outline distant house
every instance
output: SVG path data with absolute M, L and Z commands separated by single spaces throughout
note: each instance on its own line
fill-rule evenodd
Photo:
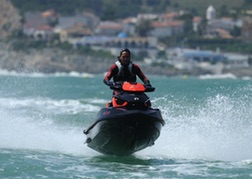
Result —
M 61 42 L 62 41 L 69 41 L 71 37 L 72 41 L 75 38 L 81 38 L 84 36 L 88 36 L 93 35 L 93 30 L 95 26 L 96 23 L 98 23 L 98 19 L 96 19 L 96 17 L 89 14 L 77 14 L 79 15 L 71 16 L 67 16 L 59 17 L 57 26 L 55 27 L 54 32 L 58 34 L 59 34 Z M 90 19 L 94 18 L 93 21 Z
M 228 69 L 235 68 L 239 68 L 248 67 L 249 65 L 248 61 L 249 57 L 248 55 L 239 54 L 233 53 L 226 53 L 225 55 L 228 60 L 226 64 L 226 68 L 230 68 Z
M 183 33 L 184 30 L 183 29 L 184 23 L 185 22 L 176 20 L 168 22 L 163 22 L 155 21 L 151 23 L 151 27 L 152 29 L 150 31 L 150 35 L 154 37 L 167 37 Z
M 211 22 L 211 24 L 208 24 L 207 28 L 206 26 L 205 37 L 215 38 L 213 37 L 218 37 L 228 39 L 232 39 L 233 37 L 230 33 L 231 29 L 232 30 L 239 25 L 239 23 L 238 21 L 234 21 L 232 18 L 222 18 L 218 19 L 213 19 Z
M 99 23 L 99 18 L 94 15 L 90 13 L 84 13 L 82 14 L 78 14 L 74 16 L 60 16 L 58 19 L 58 23 L 56 27 L 56 28 L 59 32 L 62 29 L 64 29 L 74 25 L 75 24 L 81 23 L 85 25 L 87 27 L 93 30 Z
M 214 7 L 210 5 L 207 9 L 206 12 L 207 25 L 205 31 L 205 35 L 203 36 L 210 38 L 216 38 L 216 37 L 228 39 L 234 38 L 233 37 L 230 33 L 235 27 L 241 27 L 241 23 L 239 20 L 235 20 L 231 18 L 227 17 L 220 18 L 216 18 L 216 15 L 217 13 Z
M 59 17 L 58 22 L 58 23 L 55 28 L 56 33 L 57 32 L 61 32 L 60 31 L 75 25 L 76 24 L 80 23 L 85 24 L 87 23 L 87 21 L 84 17 L 83 19 L 83 16 L 78 15 L 76 16 L 63 16 Z
M 163 22 L 167 22 L 174 21 L 178 16 L 179 18 L 179 14 L 175 12 L 170 12 L 168 13 L 162 14 L 158 17 L 158 21 Z
M 49 12 L 45 13 L 35 12 L 28 12 L 24 14 L 25 22 L 23 26 L 23 33 L 28 36 L 40 40 L 49 40 L 54 34 L 52 24 L 53 20 L 57 18 L 55 14 L 51 12 L 51 15 Z
M 63 42 L 68 41 L 70 43 L 74 44 L 80 39 L 85 36 L 90 36 L 92 35 L 92 31 L 90 29 L 86 27 L 81 23 L 75 23 L 77 24 L 73 24 L 73 26 L 71 26 L 60 31 L 59 33 L 60 41 Z
M 204 36 L 204 38 L 219 38 L 228 39 L 232 39 L 234 38 L 230 33 L 229 31 L 224 29 L 218 28 L 208 28 L 206 32 L 207 32 Z
M 227 30 L 231 30 L 234 29 L 234 28 L 236 24 L 236 22 L 231 18 L 221 18 L 219 19 L 215 19 L 211 21 L 211 27 L 214 28 L 218 28 Z
M 92 34 L 92 33 L 91 29 L 85 26 L 85 24 L 81 23 L 77 23 L 75 24 L 74 24 L 71 26 L 63 30 L 65 32 L 68 34 L 68 37 L 76 37 L 91 36 Z
M 122 33 L 123 27 L 124 26 L 120 23 L 119 23 L 112 21 L 101 21 L 103 22 L 99 22 L 101 23 L 96 27 L 95 32 L 96 35 L 105 36 L 117 36 L 121 31 Z
M 203 50 L 185 49 L 177 48 L 172 51 L 170 51 L 170 55 L 171 54 L 175 57 L 182 60 L 187 61 L 185 60 L 190 60 L 198 62 L 223 62 L 227 60 L 227 59 L 224 55 L 211 51 L 205 50 L 201 51 Z
M 129 35 L 130 36 L 135 36 L 136 32 L 136 30 L 137 18 L 133 17 L 129 17 L 129 18 L 124 19 L 122 23 L 123 27 L 123 32 Z

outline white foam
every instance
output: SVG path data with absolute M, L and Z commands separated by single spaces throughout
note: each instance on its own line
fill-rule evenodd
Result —
M 76 77 L 87 78 L 91 78 L 95 77 L 95 75 L 90 73 L 81 73 L 73 71 L 68 73 L 66 72 L 47 73 L 33 72 L 26 72 L 28 73 L 22 72 L 10 71 L 1 69 L 0 71 L 0 75 L 3 76 L 16 76 L 21 77 L 19 76 L 26 77 L 58 77 Z
M 95 112 L 99 110 L 100 108 L 99 106 L 82 102 L 81 100 L 63 99 L 59 100 L 55 100 L 47 98 L 27 98 L 23 99 L 11 98 L 0 98 L 0 105 L 4 107 L 1 108 L 12 109 L 28 108 L 27 109 L 31 108 L 39 110 L 44 112 L 49 110 L 52 113 L 56 113 L 54 114 L 61 113 L 70 113 L 89 112 Z
M 252 152 L 251 154 L 252 142 L 251 140 L 252 136 L 252 123 L 251 119 L 252 115 L 251 109 L 252 105 L 248 103 L 249 99 L 242 98 L 239 100 L 221 95 L 216 95 L 215 97 L 209 98 L 206 101 L 205 105 L 194 105 L 185 107 L 180 104 L 170 104 L 166 106 L 158 106 L 161 110 L 166 123 L 161 132 L 161 135 L 154 146 L 139 152 L 140 155 L 147 155 L 164 156 L 170 158 L 199 159 L 221 160 L 234 161 L 248 160 L 252 159 Z M 178 108 L 180 112 L 178 113 Z
M 230 73 L 226 73 L 228 74 L 223 74 L 209 75 L 211 74 L 203 75 L 199 75 L 199 79 L 236 79 L 238 78 L 234 75 Z
M 82 126 L 78 127 L 64 126 L 58 127 L 50 118 L 40 120 L 22 116 L 18 116 L 6 110 L 2 111 L 1 109 L 0 128 L 0 148 L 23 149 L 43 150 L 56 151 L 67 153 L 76 154 L 88 154 L 92 155 L 94 152 L 90 150 L 84 145 L 85 137 L 82 132 L 83 128 Z

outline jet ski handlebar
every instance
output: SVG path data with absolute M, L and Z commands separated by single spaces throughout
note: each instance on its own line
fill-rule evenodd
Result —
M 145 92 L 151 92 L 155 91 L 155 88 L 150 85 L 144 85 L 145 87 Z
M 155 88 L 150 85 L 151 84 L 145 85 L 138 82 L 116 82 L 114 83 L 113 83 L 109 85 L 110 89 L 120 91 L 126 91 L 143 92 L 151 92 L 155 91 Z
M 109 85 L 110 89 L 115 90 L 122 90 L 122 83 L 120 82 L 117 82 L 113 83 Z

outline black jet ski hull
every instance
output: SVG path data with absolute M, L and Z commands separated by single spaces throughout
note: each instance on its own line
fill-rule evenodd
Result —
M 154 145 L 154 143 L 159 136 L 161 128 L 165 124 L 163 119 L 159 110 L 150 108 L 145 110 L 127 110 L 123 108 L 102 108 L 98 113 L 96 121 L 84 132 L 87 136 L 86 142 L 89 147 L 101 153 L 109 155 L 129 155 L 150 146 Z

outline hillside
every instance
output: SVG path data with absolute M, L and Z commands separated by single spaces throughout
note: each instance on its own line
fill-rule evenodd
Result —
M 218 11 L 223 10 L 237 9 L 252 8 L 252 0 L 188 0 L 136 0 L 129 0 L 125 1 L 121 0 L 94 0 L 90 1 L 82 0 L 44 0 L 11 0 L 14 6 L 18 7 L 21 13 L 28 11 L 42 11 L 50 9 L 54 9 L 61 14 L 73 14 L 77 12 L 89 11 L 94 13 L 102 19 L 109 19 L 124 18 L 128 16 L 134 16 L 140 13 L 159 13 L 168 9 L 173 8 L 180 10 L 186 9 L 198 15 L 204 16 L 205 11 L 209 5 L 213 5 Z
M 192 11 L 196 11 L 200 14 L 198 15 L 204 15 L 205 11 L 209 5 L 213 5 L 219 12 L 221 9 L 222 8 L 231 9 L 235 9 L 244 8 L 245 0 L 206 0 L 170 0 L 171 4 L 173 7 L 177 7 L 179 9 L 186 9 Z M 249 4 L 251 4 L 252 6 L 252 2 L 251 0 Z M 248 7 L 248 4 L 245 5 Z
M 53 9 L 58 12 L 62 15 L 72 15 L 77 12 L 89 11 L 97 15 L 102 19 L 111 19 L 122 18 L 130 16 L 134 16 L 142 12 L 153 12 L 153 11 L 157 12 L 164 11 L 169 4 L 170 4 L 169 0 L 158 0 L 160 1 L 152 0 L 129 0 L 125 1 L 121 0 L 94 0 L 90 1 L 84 0 L 30 0 L 10 0 L 14 5 L 19 8 L 20 12 L 23 13 L 29 11 L 44 11 L 49 9 Z
M 17 10 L 9 1 L 5 0 L 0 0 L 0 39 L 2 39 L 6 37 L 11 34 L 11 33 L 17 29 L 19 29 L 21 25 L 21 21 L 20 23 L 21 18 Z

